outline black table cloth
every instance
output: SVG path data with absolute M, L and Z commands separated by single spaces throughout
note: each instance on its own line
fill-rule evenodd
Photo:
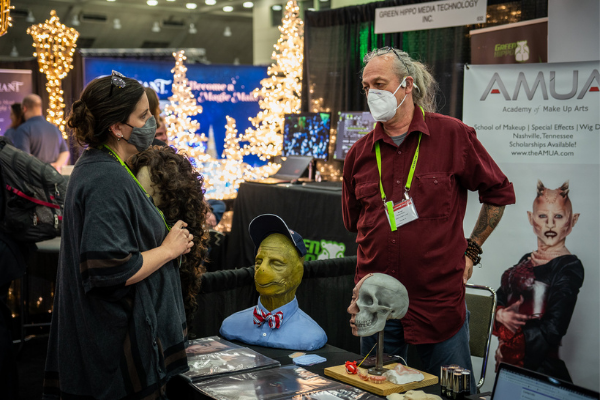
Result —
M 322 258 L 336 258 L 356 255 L 357 247 L 355 242 L 356 234 L 347 231 L 343 224 L 341 206 L 341 191 L 313 189 L 299 185 L 271 185 L 247 182 L 241 184 L 235 201 L 231 232 L 228 239 L 228 248 L 225 268 L 230 269 L 250 266 L 254 264 L 254 246 L 248 233 L 248 226 L 255 217 L 262 214 L 276 214 L 284 220 L 290 229 L 297 231 L 305 240 L 307 250 L 306 261 Z

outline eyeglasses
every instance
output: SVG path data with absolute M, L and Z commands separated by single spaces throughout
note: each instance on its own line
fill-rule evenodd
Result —
M 109 97 L 112 96 L 113 88 L 115 86 L 121 89 L 125 87 L 126 83 L 124 79 L 122 79 L 126 77 L 124 75 L 114 70 L 112 70 L 111 79 L 111 85 L 109 95 Z

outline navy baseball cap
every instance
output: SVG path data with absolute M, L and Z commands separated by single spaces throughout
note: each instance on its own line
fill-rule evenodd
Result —
M 305 256 L 307 252 L 303 239 L 298 233 L 288 228 L 286 224 L 279 216 L 272 214 L 264 214 L 256 217 L 249 223 L 249 233 L 253 241 L 255 248 L 255 256 L 261 243 L 267 236 L 276 233 L 282 234 L 291 240 L 301 257 Z

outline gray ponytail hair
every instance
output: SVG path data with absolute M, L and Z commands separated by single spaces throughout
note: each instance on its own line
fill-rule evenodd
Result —
M 385 48 L 375 49 L 365 55 L 362 62 L 366 66 L 368 62 L 377 57 L 386 56 L 393 58 L 393 68 L 400 81 L 407 76 L 413 77 L 415 89 L 412 93 L 413 100 L 416 105 L 421 107 L 428 112 L 436 112 L 436 96 L 438 88 L 438 84 L 425 65 L 412 59 L 408 54 L 401 50 L 387 47 Z

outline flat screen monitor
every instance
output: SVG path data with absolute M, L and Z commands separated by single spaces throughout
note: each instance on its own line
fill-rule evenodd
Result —
M 286 114 L 284 118 L 284 131 L 282 156 L 311 156 L 317 159 L 327 160 L 330 134 L 331 120 L 331 115 L 328 113 L 302 113 L 298 114 Z
M 344 160 L 349 149 L 353 146 L 355 142 L 368 133 L 373 130 L 376 122 L 373 118 L 370 112 L 339 112 L 336 146 L 335 148 L 334 159 Z

